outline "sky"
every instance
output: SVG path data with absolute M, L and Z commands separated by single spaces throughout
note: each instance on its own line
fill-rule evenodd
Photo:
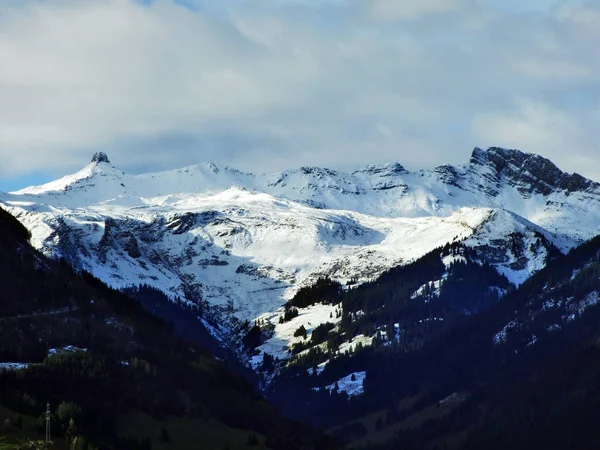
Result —
M 365 165 L 397 161 L 410 169 L 468 162 L 473 147 L 501 146 L 544 155 L 563 169 L 600 181 L 600 52 L 600 1 L 508 0 L 90 0 L 0 0 L 0 190 L 6 191 L 41 183 L 75 171 L 89 162 L 94 151 L 105 151 L 116 166 L 129 173 L 165 170 L 210 160 L 246 171 L 267 172 L 302 166 L 322 166 L 349 171 Z

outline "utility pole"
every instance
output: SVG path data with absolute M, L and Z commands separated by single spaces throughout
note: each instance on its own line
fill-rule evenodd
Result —
M 47 403 L 46 416 L 46 440 L 45 438 L 46 443 L 51 443 L 51 420 L 50 405 L 48 401 Z

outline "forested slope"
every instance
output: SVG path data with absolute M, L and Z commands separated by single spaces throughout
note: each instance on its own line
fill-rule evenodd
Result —
M 600 363 L 600 239 L 596 237 L 564 256 L 558 256 L 516 290 L 486 266 L 473 263 L 473 256 L 458 244 L 439 249 L 412 265 L 392 270 L 373 282 L 349 291 L 340 291 L 338 297 L 326 301 L 343 305 L 344 317 L 325 339 L 330 346 L 298 359 L 296 378 L 289 374 L 274 382 L 273 397 L 289 407 L 288 412 L 299 417 L 312 417 L 332 427 L 331 433 L 344 437 L 354 448 L 425 449 L 453 448 L 460 449 L 532 449 L 597 448 L 600 441 Z M 370 347 L 338 356 L 335 351 L 335 338 L 343 333 L 372 333 L 378 331 L 381 339 Z M 349 397 L 345 392 L 328 389 L 313 391 L 312 386 L 327 386 L 346 375 L 366 371 L 362 395 Z M 420 296 L 410 295 L 425 279 L 436 280 L 445 272 L 445 282 L 438 288 L 419 290 Z M 290 397 L 303 389 L 311 391 L 304 402 L 288 402 Z M 438 262 L 449 256 L 465 258 L 443 267 Z M 329 357 L 325 367 L 315 372 L 312 366 Z M 397 324 L 400 332 L 388 339 Z M 501 299 L 493 294 L 501 291 L 505 294 Z

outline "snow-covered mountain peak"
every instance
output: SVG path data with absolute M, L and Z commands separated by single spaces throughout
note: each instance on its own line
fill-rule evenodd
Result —
M 92 188 L 99 179 L 103 179 L 105 183 L 110 181 L 121 183 L 125 174 L 112 165 L 104 152 L 94 154 L 91 162 L 79 171 L 73 174 L 65 176 L 57 180 L 38 186 L 31 186 L 12 193 L 15 195 L 32 195 L 39 196 L 45 194 L 50 194 L 55 196 L 58 194 Z
M 42 186 L 32 187 L 13 193 L 12 202 L 29 202 L 60 207 L 89 209 L 110 204 L 128 208 L 160 204 L 194 204 L 198 198 L 216 195 L 233 187 L 241 188 L 316 209 L 350 211 L 381 218 L 409 218 L 450 215 L 461 207 L 483 207 L 509 210 L 552 232 L 578 240 L 590 238 L 597 233 L 594 223 L 600 220 L 600 185 L 575 174 L 564 173 L 550 161 L 540 156 L 515 150 L 493 147 L 486 150 L 475 148 L 468 164 L 458 166 L 444 165 L 428 170 L 408 171 L 399 163 L 371 165 L 350 173 L 319 167 L 304 167 L 271 174 L 251 174 L 211 162 L 168 171 L 129 176 L 115 168 L 104 152 L 94 155 L 93 162 L 78 172 Z
M 208 171 L 214 174 L 227 173 L 231 175 L 241 175 L 252 176 L 252 174 L 247 173 L 226 165 L 221 164 L 211 161 L 206 161 L 199 165 L 191 166 L 202 171 Z

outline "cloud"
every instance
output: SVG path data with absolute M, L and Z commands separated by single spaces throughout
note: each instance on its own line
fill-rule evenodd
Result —
M 371 13 L 377 18 L 381 20 L 414 20 L 430 14 L 439 14 L 457 11 L 471 4 L 470 0 L 429 0 L 411 1 L 389 0 L 369 0 L 369 5 Z
M 594 137 L 594 131 L 600 122 L 592 116 L 588 118 L 586 114 L 568 113 L 560 109 L 529 99 L 516 99 L 513 109 L 503 112 L 482 113 L 474 118 L 472 124 L 472 134 L 484 145 L 494 145 L 499 142 L 504 147 L 517 148 L 538 149 L 540 153 L 554 161 L 558 165 L 576 171 L 587 173 L 590 177 L 600 180 L 600 168 L 594 160 L 598 155 L 597 143 Z
M 504 113 L 498 112 L 481 114 L 475 117 L 472 124 L 473 135 L 485 143 L 501 142 L 507 147 L 543 148 L 546 152 L 559 153 L 569 147 L 578 145 L 582 132 L 580 123 L 572 117 L 559 110 L 542 103 L 535 102 L 528 99 L 516 100 L 515 109 Z
M 363 164 L 397 160 L 410 167 L 466 162 L 472 146 L 505 145 L 560 158 L 561 150 L 573 158 L 561 158 L 563 168 L 589 174 L 600 172 L 590 166 L 600 106 L 600 63 L 595 56 L 600 27 L 599 2 L 526 14 L 509 14 L 477 0 L 405 2 L 385 0 L 258 0 L 221 2 L 189 0 L 186 7 L 169 0 L 146 2 L 123 0 L 24 0 L 0 5 L 0 174 L 12 177 L 35 172 L 60 174 L 86 163 L 93 151 L 104 150 L 124 171 L 159 170 L 210 159 L 244 169 L 269 171 L 297 165 L 322 165 L 349 170 Z

